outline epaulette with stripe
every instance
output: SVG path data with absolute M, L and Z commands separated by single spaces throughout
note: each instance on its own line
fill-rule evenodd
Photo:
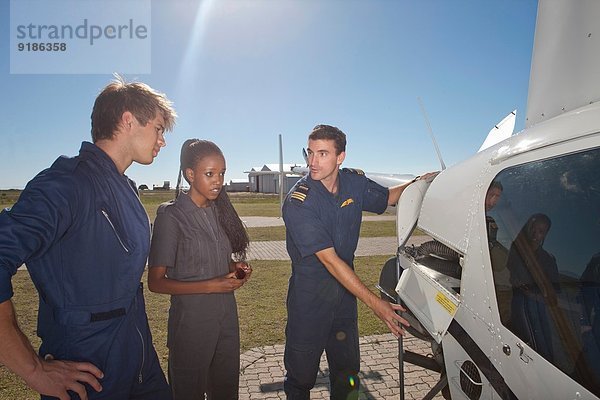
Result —
M 343 167 L 342 172 L 349 173 L 351 173 L 360 175 L 364 175 L 365 174 L 363 170 L 354 168 L 344 168 Z
M 296 188 L 294 192 L 290 195 L 291 199 L 295 200 L 301 203 L 303 203 L 305 200 L 307 196 L 309 191 L 309 187 L 303 184 L 299 184 Z

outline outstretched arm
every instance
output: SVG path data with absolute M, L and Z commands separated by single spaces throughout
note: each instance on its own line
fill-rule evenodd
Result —
M 365 286 L 353 270 L 340 258 L 332 247 L 316 252 L 316 255 L 319 260 L 324 264 L 327 269 L 343 286 L 373 310 L 377 317 L 381 319 L 395 336 L 399 336 L 405 334 L 402 325 L 409 326 L 409 324 L 406 320 L 396 313 L 396 310 L 405 311 L 402 306 L 390 303 L 378 297 Z
M 420 176 L 411 181 L 407 182 L 403 184 L 392 187 L 389 188 L 388 206 L 396 205 L 400 198 L 403 191 L 411 184 L 417 180 L 425 180 L 429 181 L 435 178 L 439 172 L 431 172 Z
M 88 399 L 84 383 L 88 384 L 97 391 L 101 391 L 102 387 L 98 381 L 104 374 L 96 367 L 89 363 L 54 360 L 50 359 L 44 360 L 37 355 L 28 339 L 19 328 L 11 299 L 0 303 L 0 362 L 22 378 L 33 389 L 42 394 L 53 396 L 63 400 L 71 399 L 66 390 L 75 392 L 84 400 Z

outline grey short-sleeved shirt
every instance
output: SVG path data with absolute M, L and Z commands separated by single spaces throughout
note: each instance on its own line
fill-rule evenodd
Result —
M 227 236 L 217 221 L 217 211 L 214 205 L 205 208 L 197 207 L 186 193 L 182 193 L 176 200 L 163 204 L 159 207 L 154 225 L 151 249 L 149 256 L 149 267 L 160 266 L 167 266 L 167 276 L 171 279 L 186 281 L 204 280 L 228 274 L 232 250 Z
M 163 266 L 167 268 L 166 274 L 169 279 L 184 281 L 193 281 L 204 280 L 226 275 L 229 271 L 232 250 L 230 242 L 224 230 L 218 222 L 217 208 L 212 203 L 210 207 L 203 208 L 196 206 L 186 193 L 182 193 L 177 199 L 161 205 L 158 210 L 154 225 L 148 265 L 152 267 Z M 233 293 L 217 293 L 215 294 L 172 295 L 171 300 L 172 308 L 184 307 L 199 308 L 205 319 L 223 312 L 223 307 L 227 308 L 231 306 L 235 307 L 235 299 Z

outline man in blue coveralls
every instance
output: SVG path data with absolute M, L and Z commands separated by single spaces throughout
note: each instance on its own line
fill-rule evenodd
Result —
M 361 170 L 339 169 L 345 157 L 346 135 L 336 127 L 318 124 L 308 136 L 308 160 L 310 173 L 298 181 L 288 194 L 283 206 L 283 217 L 285 222 L 287 249 L 292 262 L 292 268 L 287 301 L 288 319 L 286 329 L 285 363 L 286 373 L 284 388 L 288 399 L 309 399 L 311 390 L 315 383 L 321 355 L 325 350 L 328 359 L 331 399 L 358 398 L 358 374 L 360 362 L 357 320 L 357 297 L 373 310 L 396 337 L 404 333 L 403 326 L 409 323 L 395 312 L 404 308 L 379 298 L 364 285 L 353 270 L 353 260 L 358 241 L 363 210 L 382 214 L 389 205 L 395 205 L 403 191 L 411 182 L 388 189 L 366 178 Z M 434 174 L 426 174 L 421 179 L 429 179 Z
M 139 199 L 135 184 L 123 173 L 133 162 L 149 165 L 165 145 L 164 132 L 172 129 L 176 115 L 168 98 L 142 83 L 127 83 L 118 77 L 96 97 L 91 117 L 93 143 L 83 142 L 78 156 L 70 158 L 63 156 L 29 182 L 15 206 L 0 213 L 0 362 L 17 374 L 44 398 L 75 399 L 171 399 L 171 394 L 152 343 L 140 281 L 149 252 L 150 230 L 148 217 Z M 39 293 L 38 334 L 42 341 L 38 356 L 27 338 L 19 328 L 11 298 L 13 294 L 11 277 L 24 262 Z

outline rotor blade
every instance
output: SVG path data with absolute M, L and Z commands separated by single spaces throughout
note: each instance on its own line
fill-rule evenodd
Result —
M 434 137 L 433 132 L 431 127 L 424 107 L 420 98 L 421 97 L 417 97 L 418 101 L 425 120 L 428 128 L 428 132 L 434 145 L 442 170 L 446 169 L 445 163 L 443 161 L 437 142 Z

